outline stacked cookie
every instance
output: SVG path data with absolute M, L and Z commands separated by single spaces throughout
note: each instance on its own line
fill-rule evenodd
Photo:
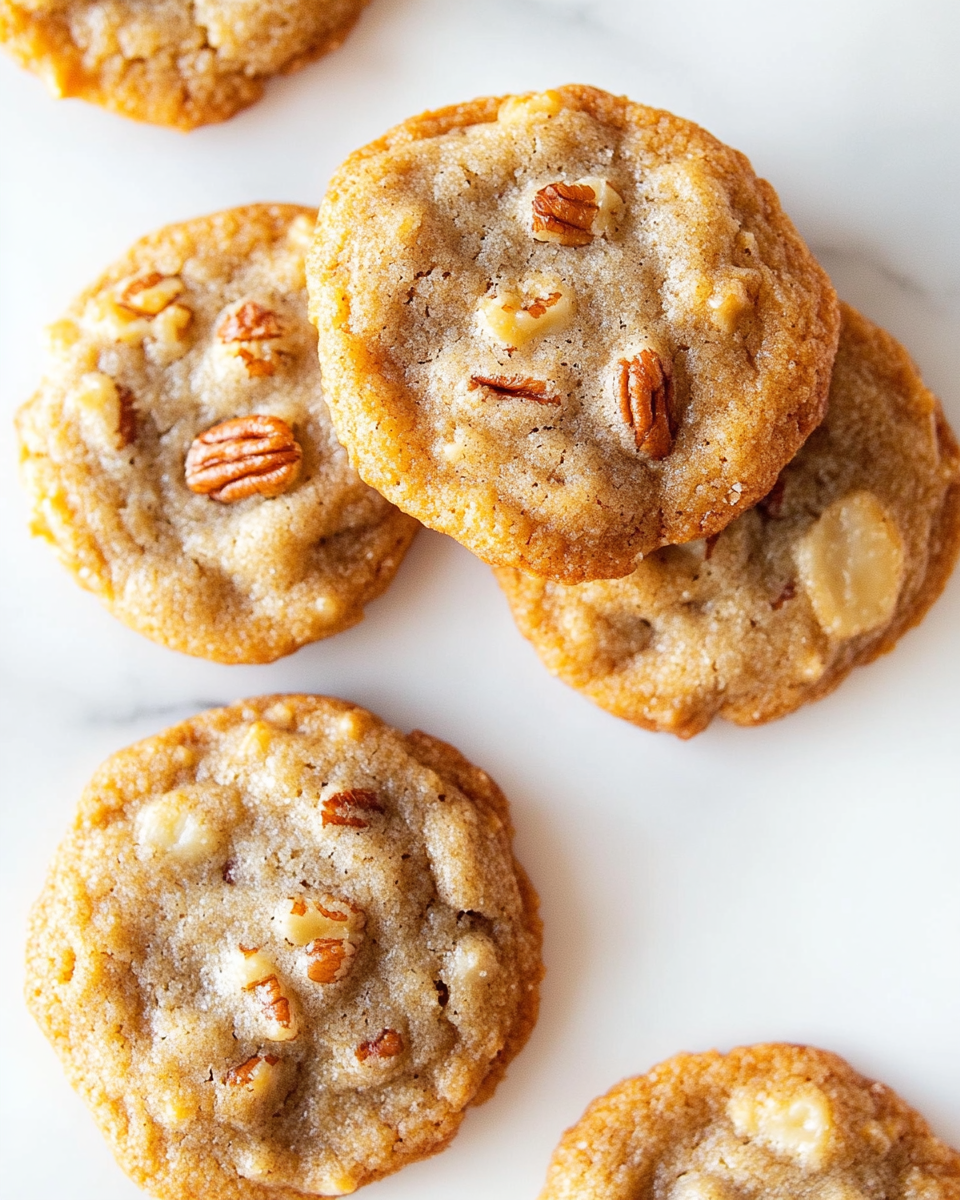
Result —
M 643 726 L 690 736 L 718 713 L 745 725 L 770 720 L 828 692 L 855 665 L 873 659 L 919 619 L 942 589 L 960 547 L 960 454 L 936 402 L 897 343 L 838 302 L 829 281 L 747 159 L 685 120 L 583 86 L 538 94 L 484 99 L 410 120 L 350 157 L 334 177 L 322 207 L 307 274 L 326 391 L 339 434 L 363 478 L 407 513 L 456 538 L 496 568 L 520 626 L 551 670 L 606 708 Z

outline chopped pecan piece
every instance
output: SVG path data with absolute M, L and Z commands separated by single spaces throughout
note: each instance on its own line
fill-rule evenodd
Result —
M 357 1059 L 362 1063 L 369 1058 L 383 1059 L 395 1057 L 403 1051 L 404 1047 L 403 1039 L 400 1033 L 391 1029 L 384 1029 L 374 1039 L 361 1043 L 355 1051 Z
M 282 336 L 283 331 L 276 314 L 253 301 L 246 301 L 237 309 L 225 317 L 217 330 L 217 335 L 222 343 L 267 340 Z
M 468 387 L 471 391 L 482 387 L 501 397 L 526 400 L 545 405 L 558 405 L 562 402 L 551 390 L 549 382 L 537 380 L 529 377 L 515 376 L 488 376 L 472 375 Z
M 358 948 L 346 938 L 318 938 L 307 947 L 306 953 L 308 961 L 307 975 L 310 980 L 317 983 L 326 984 L 339 981 L 346 977 L 350 970 Z
M 569 184 L 558 182 L 546 186 L 537 192 L 533 201 L 532 231 L 535 238 L 539 234 L 548 234 L 551 240 L 570 246 L 588 245 L 593 239 L 592 227 L 599 210 L 594 189 L 587 184 Z
M 369 827 L 369 822 L 354 814 L 349 810 L 384 812 L 375 792 L 365 789 L 351 789 L 334 794 L 322 802 L 322 826 L 335 825 L 365 828 Z
M 165 276 L 158 272 L 151 272 L 134 279 L 122 290 L 117 302 L 121 307 L 149 319 L 164 311 L 184 289 L 182 281 L 176 276 Z
M 630 360 L 620 360 L 617 381 L 618 396 L 624 420 L 634 429 L 637 449 L 650 459 L 661 460 L 671 452 L 673 441 L 672 416 L 671 412 L 672 384 L 669 368 L 654 350 L 646 349 Z
M 265 1014 L 283 1028 L 288 1028 L 291 1023 L 291 1015 L 289 999 L 284 995 L 278 979 L 276 975 L 271 975 L 248 986 L 254 992 Z
M 279 1060 L 277 1056 L 268 1054 L 263 1056 L 255 1054 L 236 1067 L 230 1069 L 224 1078 L 224 1083 L 235 1086 L 248 1086 L 252 1083 L 253 1077 L 262 1062 L 274 1067 Z
M 255 414 L 226 421 L 195 438 L 186 457 L 185 478 L 188 488 L 199 494 L 205 494 L 222 503 L 230 503 L 257 494 L 266 497 L 278 496 L 289 488 L 299 472 L 302 450 L 286 422 L 274 416 Z

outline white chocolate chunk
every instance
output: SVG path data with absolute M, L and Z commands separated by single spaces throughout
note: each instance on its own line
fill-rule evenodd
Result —
M 220 845 L 220 837 L 193 808 L 191 798 L 181 791 L 171 791 L 146 804 L 136 816 L 136 839 L 142 855 L 165 854 L 184 862 L 197 862 L 211 855 Z
M 505 348 L 520 348 L 535 338 L 562 331 L 570 322 L 575 312 L 575 302 L 573 290 L 559 281 L 539 278 L 526 281 L 522 288 L 522 294 L 506 291 L 482 298 L 477 306 L 477 318 L 481 331 L 494 342 Z
M 859 491 L 843 497 L 829 506 L 796 546 L 795 557 L 800 579 L 813 607 L 817 620 L 826 633 L 836 638 L 849 638 L 876 628 L 888 621 L 896 607 L 904 572 L 904 547 L 896 522 L 871 492 Z
M 498 109 L 498 121 L 503 124 L 523 124 L 535 120 L 544 120 L 557 115 L 563 108 L 562 97 L 553 89 L 523 97 L 508 97 Z
M 742 1089 L 731 1096 L 727 1111 L 738 1135 L 762 1143 L 774 1151 L 800 1160 L 804 1164 L 820 1162 L 828 1145 L 834 1124 L 829 1099 L 821 1090 L 811 1084 L 785 1095 L 769 1095 Z

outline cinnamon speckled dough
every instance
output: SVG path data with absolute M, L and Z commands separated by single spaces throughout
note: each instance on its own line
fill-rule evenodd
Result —
M 368 0 L 194 0 L 0 0 L 0 39 L 22 66 L 41 76 L 55 97 L 80 97 L 128 117 L 185 130 L 226 119 L 261 98 L 266 77 L 291 72 L 340 45 Z
M 450 746 L 418 731 L 405 736 L 365 711 L 342 701 L 315 696 L 269 696 L 210 711 L 114 755 L 95 773 L 30 919 L 27 1002 L 128 1174 L 162 1200 L 296 1200 L 306 1195 L 341 1195 L 442 1148 L 453 1138 L 467 1106 L 487 1099 L 535 1024 L 541 965 L 536 895 L 512 854 L 508 803 L 494 783 Z M 318 961 L 346 966 L 336 979 L 307 974 Z
M 640 1077 L 626 1080 L 590 1105 L 582 1119 L 565 1134 L 553 1157 L 541 1200 L 838 1200 L 957 1200 L 960 1195 L 960 1155 L 935 1137 L 922 1117 L 885 1085 L 866 1079 L 835 1054 L 804 1046 L 769 1044 L 735 1049 L 729 1053 L 679 1054 Z
M 19 413 L 24 479 L 34 500 L 34 531 L 49 539 L 77 579 L 131 627 L 173 648 L 223 662 L 265 662 L 361 621 L 364 605 L 387 588 L 418 526 L 361 481 L 338 443 L 322 396 L 313 329 L 307 319 L 302 261 L 315 211 L 288 205 L 254 205 L 169 227 L 139 242 L 72 306 L 66 319 L 51 327 L 52 362 L 39 392 Z M 267 414 L 287 422 L 303 450 L 299 473 L 283 494 L 269 498 L 258 495 L 225 504 L 187 489 L 184 464 L 193 439 L 213 426 L 249 414 Z M 237 332 L 280 335 L 236 341 Z M 152 316 L 124 306 L 129 304 L 162 309 Z
M 823 414 L 838 329 L 836 294 L 782 211 L 772 187 L 755 176 L 746 158 L 687 121 L 587 87 L 571 86 L 529 97 L 481 99 L 408 121 L 350 157 L 335 175 L 323 203 L 307 274 L 327 393 L 339 434 L 364 479 L 427 525 L 452 535 L 485 560 L 571 583 L 627 574 L 642 552 L 712 534 L 765 494 Z M 618 364 L 652 348 L 672 369 L 676 438 L 671 454 L 657 462 L 641 454 L 617 398 Z M 532 203 L 540 188 L 587 178 L 606 180 L 624 204 L 588 245 L 561 245 L 532 238 Z M 485 301 L 511 294 L 528 305 L 555 295 L 566 319 L 511 350 L 491 335 L 480 313 Z M 474 377 L 533 379 L 561 402 L 555 405 L 499 396 L 471 382 Z
M 846 306 L 827 418 L 784 472 L 772 496 L 732 524 L 712 542 L 659 550 L 625 579 L 565 587 L 505 569 L 497 572 L 519 626 L 551 671 L 609 711 L 642 726 L 688 737 L 702 730 L 716 714 L 745 726 L 772 720 L 830 692 L 854 667 L 874 660 L 920 620 L 943 589 L 960 550 L 960 452 L 935 398 L 923 385 L 905 350 L 894 339 Z M 823 624 L 804 582 L 802 548 L 823 512 L 865 493 L 875 497 L 894 526 L 903 551 L 898 588 L 890 592 L 888 608 L 870 614 L 875 623 L 859 632 Z

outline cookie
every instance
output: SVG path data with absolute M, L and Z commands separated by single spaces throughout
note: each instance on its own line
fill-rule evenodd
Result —
M 591 1104 L 581 1121 L 566 1133 L 553 1157 L 540 1200 L 734 1200 L 759 1197 L 777 1200 L 954 1200 L 960 1199 L 960 1155 L 935 1137 L 924 1119 L 885 1085 L 866 1079 L 835 1054 L 804 1046 L 771 1044 L 737 1048 L 730 1053 L 679 1054 L 640 1077 L 626 1080 Z
M 642 553 L 715 533 L 765 494 L 823 415 L 839 322 L 834 290 L 781 209 L 772 187 L 755 176 L 746 158 L 688 121 L 587 87 L 571 86 L 536 95 L 482 99 L 412 119 L 352 155 L 335 175 L 323 203 L 306 271 L 327 393 L 339 435 L 364 479 L 427 525 L 453 536 L 486 561 L 569 583 L 627 575 Z
M 78 97 L 130 118 L 185 130 L 226 119 L 261 98 L 267 77 L 292 72 L 341 45 L 368 0 L 275 0 L 267 7 L 248 0 L 89 0 L 0 0 L 0 39 L 21 65 L 41 76 L 55 98 Z
M 171 648 L 222 662 L 266 662 L 359 622 L 365 605 L 387 588 L 418 526 L 362 482 L 338 442 L 322 395 L 313 329 L 307 319 L 302 261 L 315 218 L 313 210 L 287 205 L 254 205 L 168 227 L 141 241 L 76 301 L 65 318 L 51 328 L 51 367 L 37 395 L 18 414 L 24 477 L 34 503 L 33 530 L 48 539 L 74 575 L 128 625 Z
M 654 552 L 628 578 L 566 587 L 506 569 L 497 573 L 521 632 L 531 640 L 548 669 L 612 713 L 646 728 L 688 737 L 704 729 L 716 713 L 743 726 L 770 721 L 828 693 L 854 668 L 889 650 L 906 631 L 919 622 L 944 587 L 960 550 L 960 452 L 935 397 L 926 389 L 906 352 L 893 338 L 845 305 L 827 418 L 783 473 L 768 497 L 713 539 Z
M 268 696 L 209 711 L 111 757 L 84 792 L 74 826 L 59 850 L 29 923 L 27 1002 L 128 1175 L 162 1200 L 298 1200 L 305 1195 L 341 1195 L 447 1146 L 469 1106 L 487 1098 L 534 1026 L 541 966 L 536 894 L 512 855 L 508 802 L 494 783 L 450 746 L 418 731 L 406 737 L 367 712 L 342 701 L 316 696 Z

